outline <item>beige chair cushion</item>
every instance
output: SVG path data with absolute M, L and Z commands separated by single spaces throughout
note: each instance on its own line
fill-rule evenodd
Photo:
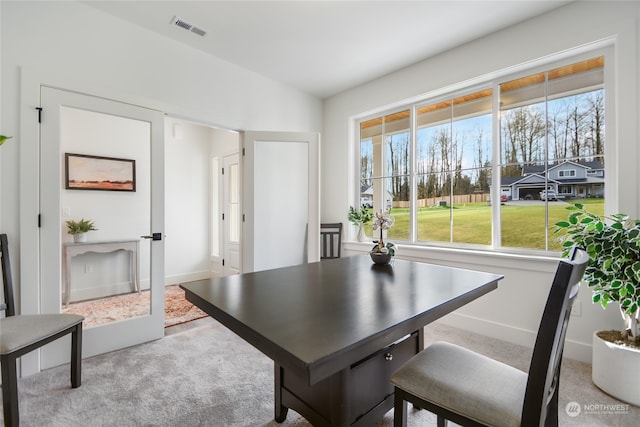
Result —
M 84 317 L 80 315 L 70 314 L 44 314 L 40 315 L 24 315 L 12 316 L 0 319 L 0 354 L 8 354 L 44 339 L 73 326 L 83 321 Z
M 391 376 L 391 382 L 396 386 L 424 400 L 465 416 L 481 423 L 494 426 L 520 426 L 521 416 L 528 375 L 517 369 L 453 344 L 442 342 L 436 342 L 415 356 Z

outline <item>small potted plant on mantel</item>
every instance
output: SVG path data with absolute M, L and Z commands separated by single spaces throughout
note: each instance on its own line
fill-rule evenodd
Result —
M 606 308 L 610 303 L 614 303 L 620 308 L 625 328 L 621 331 L 596 331 L 593 336 L 592 379 L 597 386 L 612 396 L 629 403 L 640 406 L 640 220 L 630 220 L 626 214 L 615 214 L 608 217 L 601 217 L 585 210 L 583 205 L 577 203 L 567 208 L 571 211 L 567 221 L 556 222 L 556 232 L 566 232 L 561 238 L 563 242 L 563 256 L 568 256 L 572 247 L 577 246 L 584 248 L 591 256 L 582 280 L 592 289 L 592 301 Z
M 74 242 L 79 243 L 86 242 L 86 233 L 90 231 L 98 230 L 96 229 L 92 220 L 86 220 L 83 218 L 78 221 L 74 220 L 70 220 L 66 221 L 68 233 L 74 237 Z

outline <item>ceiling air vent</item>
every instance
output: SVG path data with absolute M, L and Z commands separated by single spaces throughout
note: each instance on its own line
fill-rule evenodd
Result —
M 200 28 L 193 26 L 190 31 L 196 34 L 201 36 L 205 36 L 207 33 L 206 31 Z
M 175 25 L 186 30 L 203 37 L 207 34 L 207 31 L 201 28 L 197 27 L 190 23 L 176 16 L 175 15 L 171 21 L 171 25 Z

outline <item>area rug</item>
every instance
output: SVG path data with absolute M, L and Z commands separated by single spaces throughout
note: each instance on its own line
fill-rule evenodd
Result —
M 177 285 L 173 285 L 165 288 L 165 327 L 169 327 L 199 319 L 207 316 L 207 314 L 186 300 L 184 291 Z
M 80 314 L 85 316 L 84 327 L 96 326 L 111 322 L 145 315 L 149 313 L 150 294 L 148 290 L 140 293 L 133 293 L 104 298 L 95 300 L 72 303 L 67 307 L 63 308 L 64 313 Z M 177 285 L 165 286 L 165 327 L 173 326 L 206 317 L 206 314 L 185 299 L 183 290 Z

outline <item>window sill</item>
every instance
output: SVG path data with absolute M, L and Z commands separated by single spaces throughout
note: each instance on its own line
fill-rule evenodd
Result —
M 404 245 L 398 244 L 398 258 L 416 261 L 447 265 L 463 268 L 473 268 L 484 271 L 495 271 L 494 267 L 498 269 L 505 268 L 513 268 L 521 270 L 554 272 L 557 267 L 560 256 L 548 255 L 497 252 L 499 251 L 453 248 L 430 246 Z M 372 242 L 343 241 L 343 249 L 347 255 L 363 254 L 368 253 L 373 244 Z

